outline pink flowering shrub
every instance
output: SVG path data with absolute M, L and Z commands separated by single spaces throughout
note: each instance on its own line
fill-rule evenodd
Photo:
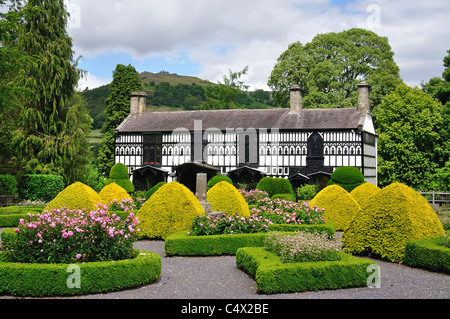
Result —
M 326 221 L 323 215 L 325 210 L 317 207 L 311 207 L 308 202 L 293 202 L 285 200 L 265 198 L 266 199 L 259 200 L 257 207 L 252 209 L 252 213 L 258 216 L 261 216 L 270 220 L 275 224 L 299 224 L 297 225 L 307 224 L 311 225 L 324 224 Z
M 142 206 L 145 203 L 146 199 L 144 198 L 137 198 L 134 201 L 130 198 L 126 199 L 123 199 L 119 201 L 120 200 L 115 199 L 111 202 L 107 203 L 108 208 L 109 206 L 109 211 L 122 211 L 126 212 L 131 211 L 138 211 Z
M 304 262 L 327 261 L 331 261 L 340 260 L 341 252 L 341 246 L 338 240 L 334 237 L 330 239 L 326 233 L 306 232 L 287 233 L 285 232 L 271 232 L 265 237 L 264 246 L 266 250 L 279 256 L 282 262 Z
M 269 196 L 267 192 L 255 189 L 253 190 L 247 191 L 243 189 L 239 189 L 240 192 L 246 201 L 248 205 L 257 205 L 259 202 L 260 201 L 264 199 L 269 198 Z
M 243 234 L 251 233 L 266 232 L 268 227 L 271 223 L 271 221 L 260 216 L 253 214 L 249 217 L 242 217 L 237 214 L 231 215 L 222 214 L 220 217 L 206 216 L 197 216 L 195 219 L 188 235 L 197 236 L 229 234 Z
M 249 233 L 266 232 L 271 224 L 311 225 L 324 224 L 325 220 L 323 216 L 323 210 L 316 207 L 310 207 L 309 203 L 296 203 L 279 199 L 272 200 L 268 198 L 264 198 L 258 202 L 258 207 L 252 209 L 250 217 L 240 217 L 236 214 L 232 216 L 222 215 L 218 217 L 208 216 L 197 216 L 194 221 L 189 233 L 191 235 L 197 236 L 227 234 L 236 234 Z
M 65 263 L 88 262 L 107 261 L 128 259 L 134 257 L 133 243 L 137 232 L 138 221 L 133 212 L 124 220 L 114 214 L 110 215 L 105 205 L 94 211 L 70 210 L 66 208 L 45 211 L 41 214 L 34 215 L 28 214 L 28 220 L 21 219 L 20 224 L 15 231 L 17 235 L 15 239 L 5 243 L 5 249 L 10 252 L 10 257 L 13 262 L 30 263 Z

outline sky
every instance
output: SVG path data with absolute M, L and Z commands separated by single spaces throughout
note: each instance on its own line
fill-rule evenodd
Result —
M 81 56 L 78 67 L 86 71 L 86 76 L 79 84 L 79 89 L 93 88 L 110 83 L 117 64 L 133 65 L 138 72 L 159 72 L 163 70 L 181 75 L 194 76 L 214 82 L 222 81 L 224 76 L 248 66 L 248 73 L 241 78 L 252 90 L 261 89 L 268 90 L 267 81 L 280 55 L 288 48 L 289 44 L 299 41 L 305 44 L 311 41 L 317 34 L 343 31 L 352 28 L 364 28 L 388 39 L 403 81 L 410 86 L 417 86 L 433 77 L 441 77 L 444 70 L 443 59 L 450 48 L 450 1 L 444 0 L 225 0 L 65 0 L 68 10 L 71 14 L 68 31 L 73 40 L 73 47 L 76 57 Z

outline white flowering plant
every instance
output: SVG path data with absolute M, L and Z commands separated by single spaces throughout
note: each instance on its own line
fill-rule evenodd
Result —
M 323 233 L 309 232 L 297 232 L 293 233 L 279 232 L 269 232 L 264 241 L 264 246 L 266 250 L 279 256 L 282 262 L 288 263 L 293 262 L 304 262 L 327 261 L 331 261 L 340 260 L 342 250 L 339 241 L 334 237 L 329 238 L 327 234 Z

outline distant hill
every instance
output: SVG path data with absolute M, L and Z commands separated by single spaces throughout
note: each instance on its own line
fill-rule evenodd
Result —
M 214 83 L 196 77 L 188 76 L 184 76 L 176 74 L 172 74 L 162 71 L 158 73 L 143 72 L 139 75 L 144 85 L 145 86 L 153 81 L 155 83 L 152 86 L 158 85 L 162 82 L 166 82 L 173 86 L 180 84 L 190 85 L 195 84 L 205 87 Z

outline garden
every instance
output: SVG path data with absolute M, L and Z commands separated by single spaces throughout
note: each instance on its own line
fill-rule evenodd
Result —
M 1 233 L 0 268 L 0 295 L 43 297 L 82 295 L 116 291 L 151 284 L 161 276 L 161 256 L 153 252 L 134 249 L 134 243 L 141 240 L 163 240 L 166 257 L 183 257 L 233 255 L 236 259 L 236 266 L 254 279 L 259 293 L 268 294 L 368 286 L 369 268 L 377 265 L 373 258 L 450 274 L 450 220 L 447 213 L 436 213 L 422 196 L 411 188 L 401 183 L 394 183 L 381 189 L 362 180 L 359 171 L 344 167 L 335 171 L 328 186 L 317 193 L 309 184 L 295 192 L 287 179 L 264 177 L 254 189 L 247 190 L 236 186 L 225 176 L 215 176 L 208 183 L 207 200 L 211 203 L 212 215 L 206 215 L 199 201 L 190 190 L 178 182 L 160 183 L 146 192 L 134 192 L 125 165 L 116 164 L 112 169 L 106 186 L 98 193 L 88 186 L 78 182 L 66 187 L 52 187 L 53 196 L 37 201 L 38 196 L 20 204 L 0 209 L 0 228 L 8 228 Z M 43 178 L 28 176 L 27 186 Z

